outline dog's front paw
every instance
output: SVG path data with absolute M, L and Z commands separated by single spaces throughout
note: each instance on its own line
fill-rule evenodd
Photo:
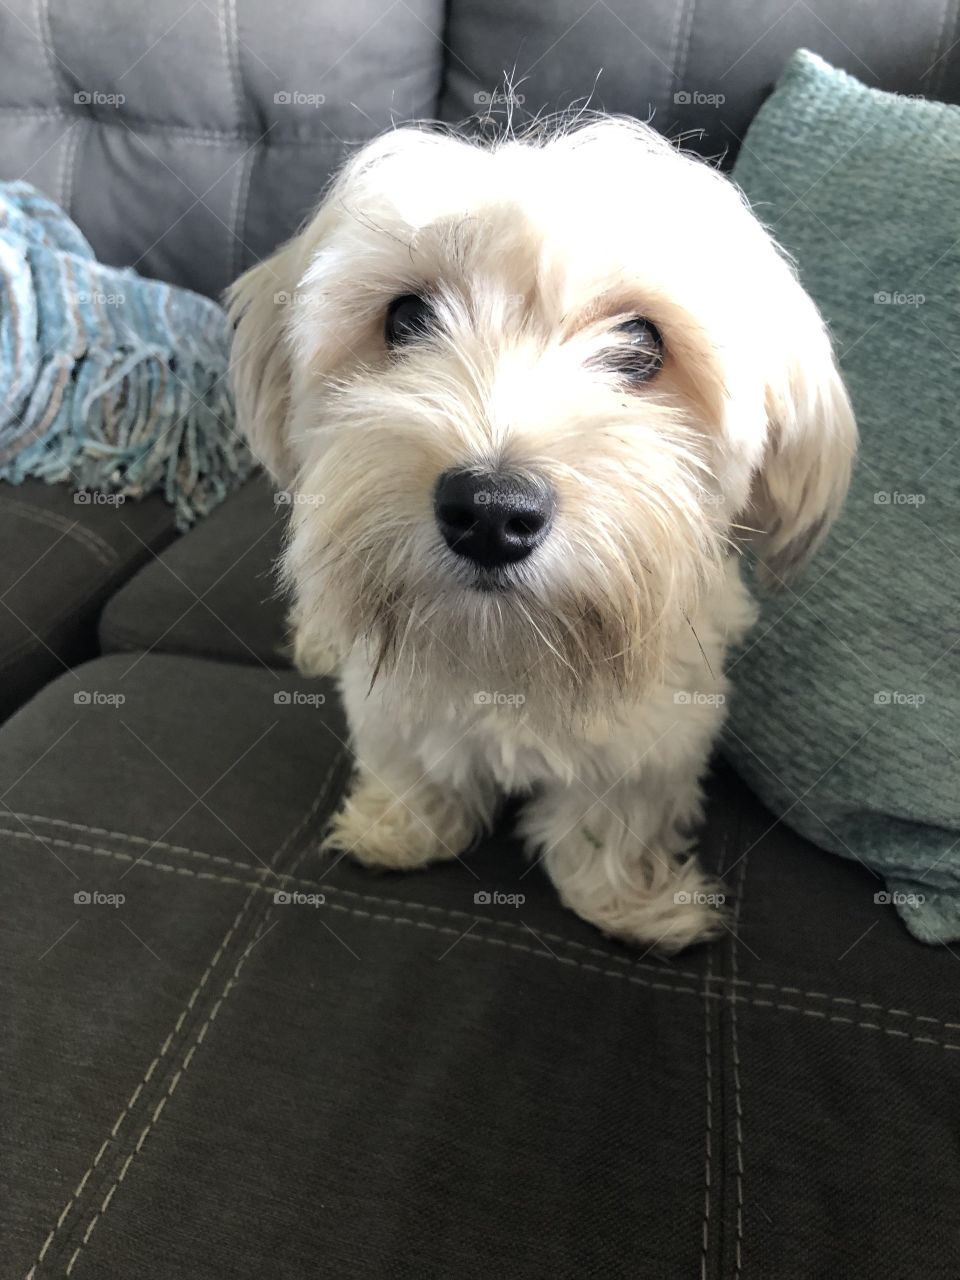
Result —
M 610 808 L 568 790 L 547 794 L 527 805 L 520 822 L 529 852 L 543 857 L 544 866 L 565 905 L 604 933 L 634 945 L 670 953 L 719 935 L 724 927 L 724 886 L 704 873 L 688 850 L 691 840 L 671 821 L 664 823 L 662 807 L 643 801 L 637 793 L 622 807 L 630 821 L 626 821 Z
M 555 879 L 561 898 L 565 904 L 604 933 L 632 945 L 671 953 L 718 936 L 724 929 L 724 890 L 722 884 L 705 876 L 693 858 L 680 865 L 666 850 L 649 849 L 646 856 L 655 861 L 659 859 L 671 870 L 650 876 L 639 872 L 616 883 L 575 879 L 571 884 Z
M 340 666 L 341 656 L 332 641 L 314 631 L 296 627 L 291 634 L 287 651 L 296 670 L 302 675 L 310 677 L 320 677 L 335 674 Z
M 343 807 L 335 817 L 323 848 L 343 850 L 365 865 L 401 870 L 418 868 L 439 860 L 455 858 L 469 846 L 478 833 L 478 827 L 458 796 L 430 782 L 421 781 L 411 788 L 392 790 L 372 775 L 361 775 Z

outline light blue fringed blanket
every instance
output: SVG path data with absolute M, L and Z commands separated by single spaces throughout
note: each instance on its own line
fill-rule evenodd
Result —
M 136 497 L 158 490 L 174 508 L 181 529 L 212 509 L 250 474 L 253 464 L 245 444 L 234 431 L 235 415 L 227 377 L 230 327 L 220 306 L 198 294 L 100 264 L 80 231 L 59 208 L 26 182 L 1 182 L 0 187 L 0 478 L 16 484 L 29 477 Z

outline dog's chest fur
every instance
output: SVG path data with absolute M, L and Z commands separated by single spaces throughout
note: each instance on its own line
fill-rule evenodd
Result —
M 477 679 L 464 669 L 462 677 L 413 689 L 381 674 L 370 690 L 370 664 L 361 649 L 355 650 L 341 672 L 341 686 L 354 733 L 366 754 L 383 751 L 385 760 L 395 748 L 414 755 L 429 778 L 462 789 L 492 788 L 501 793 L 528 792 L 547 780 L 599 789 L 640 768 L 667 778 L 694 756 L 705 755 L 724 718 L 728 684 L 723 670 L 727 648 L 740 640 L 755 619 L 756 607 L 742 582 L 735 559 L 731 558 L 722 586 L 708 598 L 678 636 L 664 680 L 641 697 L 566 724 L 537 714 L 536 672 L 530 675 L 530 697 L 521 690 L 477 689 Z

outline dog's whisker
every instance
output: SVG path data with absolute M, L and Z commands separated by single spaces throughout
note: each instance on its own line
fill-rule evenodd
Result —
M 715 674 L 711 666 L 709 659 L 698 634 L 691 620 L 684 614 L 687 624 L 695 639 L 706 666 L 711 675 L 715 678 Z

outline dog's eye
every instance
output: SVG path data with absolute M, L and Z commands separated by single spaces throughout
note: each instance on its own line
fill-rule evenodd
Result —
M 616 326 L 611 332 L 620 340 L 596 356 L 593 363 L 631 383 L 644 383 L 654 377 L 663 364 L 664 352 L 663 339 L 656 325 L 643 317 L 637 316 Z
M 431 303 L 417 294 L 405 294 L 394 299 L 388 306 L 385 322 L 385 339 L 389 347 L 396 347 L 422 339 L 435 327 L 436 317 Z

